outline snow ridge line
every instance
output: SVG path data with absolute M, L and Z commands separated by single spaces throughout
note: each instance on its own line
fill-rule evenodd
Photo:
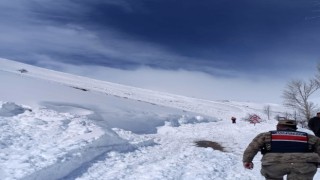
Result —
M 77 75 L 47 69 L 0 58 L 0 59 L 7 63 L 1 64 L 0 70 L 13 73 L 19 75 L 41 79 L 48 81 L 54 82 L 68 86 L 74 86 L 79 88 L 93 91 L 109 95 L 117 96 L 134 100 L 142 101 L 167 107 L 171 107 L 188 111 L 196 113 L 204 114 L 217 117 L 216 111 L 217 113 L 223 115 L 229 113 L 225 109 L 227 108 L 221 108 L 220 106 L 230 107 L 231 105 L 220 102 L 211 101 L 199 99 L 178 95 L 162 92 L 154 91 L 146 89 L 135 87 L 118 84 Z M 22 67 L 30 71 L 27 73 L 20 73 L 16 67 Z M 187 105 L 191 103 L 196 103 L 199 105 L 191 107 Z M 240 108 L 233 106 L 236 111 L 243 112 Z M 145 94 L 148 94 L 148 98 L 145 98 Z M 161 99 L 157 98 L 161 96 Z

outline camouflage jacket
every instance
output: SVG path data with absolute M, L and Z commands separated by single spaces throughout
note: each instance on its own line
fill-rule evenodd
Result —
M 314 152 L 296 153 L 268 153 L 264 154 L 261 160 L 263 165 L 268 165 L 278 163 L 303 162 L 320 163 L 320 138 L 317 137 L 312 135 L 308 134 L 308 143 L 314 146 Z M 255 156 L 261 149 L 265 144 L 271 141 L 271 134 L 270 132 L 266 132 L 260 134 L 256 136 L 248 146 L 244 152 L 243 157 L 243 162 L 252 162 L 252 161 Z
M 319 136 L 320 134 L 320 118 L 318 117 L 315 117 L 311 118 L 308 122 L 308 127 L 313 131 L 315 135 Z

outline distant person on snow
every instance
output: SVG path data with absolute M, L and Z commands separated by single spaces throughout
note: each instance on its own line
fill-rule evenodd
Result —
M 318 112 L 316 116 L 312 118 L 308 121 L 308 127 L 314 132 L 315 136 L 320 137 L 320 112 Z
M 277 126 L 277 130 L 262 133 L 256 136 L 248 146 L 244 152 L 243 157 L 243 164 L 246 169 L 253 169 L 253 165 L 252 161 L 259 150 L 263 155 L 261 160 L 262 164 L 261 173 L 267 180 L 283 180 L 283 176 L 287 174 L 287 180 L 312 180 L 317 170 L 318 165 L 320 162 L 320 139 L 313 135 L 308 134 L 304 132 L 296 131 L 297 127 L 296 121 L 290 120 L 279 120 Z
M 232 123 L 236 123 L 236 118 L 235 117 L 231 117 Z

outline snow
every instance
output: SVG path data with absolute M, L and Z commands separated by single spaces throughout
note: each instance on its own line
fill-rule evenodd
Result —
M 136 179 L 155 180 L 159 179 L 210 180 L 255 180 L 264 179 L 260 174 L 260 153 L 254 158 L 255 169 L 246 171 L 242 166 L 242 153 L 250 141 L 259 133 L 274 129 L 276 124 L 275 116 L 289 111 L 280 105 L 267 103 L 261 104 L 250 102 L 218 101 L 211 101 L 158 92 L 101 81 L 40 68 L 0 58 L 0 80 L 2 84 L 0 90 L 0 180 L 25 179 L 25 180 L 46 179 L 109 180 L 120 179 L 132 180 Z M 217 142 L 224 147 L 224 152 L 210 148 L 205 148 L 194 146 L 196 140 L 205 140 Z M 264 121 L 254 125 L 242 120 L 249 114 L 257 113 Z M 270 105 L 273 118 L 268 120 L 263 110 L 266 105 Z M 237 117 L 237 124 L 231 124 L 231 116 Z M 299 130 L 311 133 L 309 130 L 300 128 Z M 320 179 L 319 171 L 314 178 Z M 28 72 L 20 72 L 21 68 Z

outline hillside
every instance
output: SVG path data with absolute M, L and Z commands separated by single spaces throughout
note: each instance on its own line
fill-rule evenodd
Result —
M 252 180 L 263 179 L 259 173 L 259 155 L 255 160 L 256 167 L 253 171 L 243 170 L 241 159 L 243 150 L 252 138 L 259 132 L 274 129 L 276 122 L 273 118 L 268 120 L 262 109 L 267 105 L 271 105 L 272 117 L 287 111 L 279 105 L 273 104 L 259 104 L 251 102 L 211 101 L 192 98 L 116 84 L 41 68 L 4 59 L 0 59 L 0 80 L 3 84 L 0 90 L 0 132 L 0 179 L 81 179 L 85 180 L 92 179 L 191 179 Z M 225 148 L 225 152 L 193 146 L 195 140 L 208 140 L 217 142 Z M 264 122 L 254 125 L 242 120 L 248 113 L 255 113 L 261 116 Z M 237 124 L 231 124 L 230 116 L 237 116 Z

